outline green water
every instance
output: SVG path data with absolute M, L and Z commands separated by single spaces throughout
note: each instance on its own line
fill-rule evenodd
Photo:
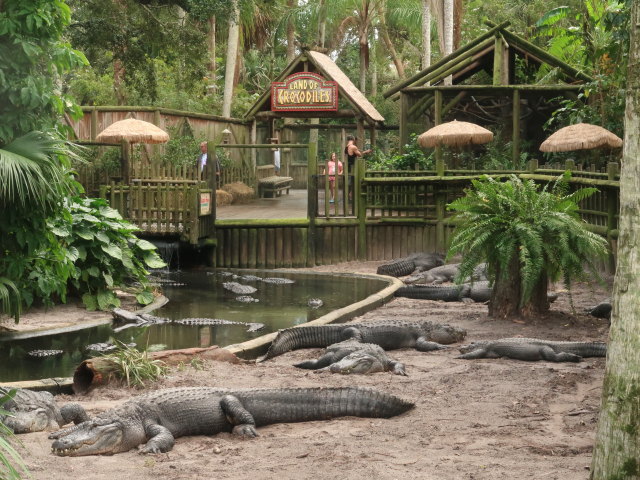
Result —
M 164 324 L 127 328 L 118 332 L 108 325 L 67 333 L 20 340 L 0 340 L 0 381 L 14 381 L 43 378 L 72 376 L 75 369 L 83 360 L 98 355 L 85 349 L 86 345 L 117 340 L 127 343 L 135 343 L 141 349 L 154 345 L 165 345 L 164 349 L 175 349 L 216 345 L 225 346 L 245 341 L 279 329 L 308 322 L 337 309 L 359 301 L 387 286 L 387 282 L 347 275 L 291 273 L 278 271 L 201 270 L 156 275 L 163 292 L 170 300 L 168 304 L 152 314 L 173 319 L 188 318 L 216 318 L 240 322 L 257 322 L 265 324 L 265 328 L 257 332 L 247 332 L 243 325 L 192 326 L 173 324 Z M 258 288 L 251 296 L 259 302 L 243 303 L 236 300 L 237 295 L 223 288 L 222 282 L 233 282 Z M 260 277 L 274 277 L 295 280 L 293 284 L 274 284 L 231 277 L 231 273 L 238 275 L 250 274 Z M 35 358 L 28 356 L 28 352 L 37 349 L 63 350 L 63 354 L 53 357 Z M 319 297 L 325 304 L 318 308 L 309 307 L 308 300 Z

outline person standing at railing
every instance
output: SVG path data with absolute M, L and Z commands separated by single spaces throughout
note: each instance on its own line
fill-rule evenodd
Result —
M 342 162 L 338 160 L 335 152 L 332 152 L 329 161 L 328 159 L 326 170 L 322 173 L 326 175 L 328 171 L 329 178 L 330 203 L 334 203 L 335 198 L 336 170 L 338 175 L 343 175 L 343 166 Z
M 201 153 L 198 157 L 198 165 L 201 172 L 202 172 L 204 168 L 207 163 L 208 157 L 208 142 L 204 141 L 200 143 L 200 149 Z M 220 187 L 221 171 L 221 165 L 218 159 L 216 158 L 215 166 L 216 178 L 216 188 Z
M 364 151 L 360 151 L 356 143 L 357 138 L 351 135 L 346 137 L 347 143 L 344 152 L 347 159 L 348 173 L 351 179 L 354 177 L 355 173 L 356 158 L 371 153 L 372 150 L 370 149 Z M 352 180 L 348 183 L 350 184 L 349 193 L 349 198 L 353 197 L 352 196 L 353 182 Z
M 281 166 L 281 163 L 280 148 L 272 148 L 273 156 L 273 162 L 275 170 L 275 175 L 279 175 Z M 270 143 L 274 144 L 278 144 L 280 142 L 279 141 L 278 137 L 274 137 L 270 139 Z

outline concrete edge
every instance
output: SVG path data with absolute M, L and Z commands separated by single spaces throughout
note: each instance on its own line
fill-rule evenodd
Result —
M 334 272 L 307 272 L 309 273 L 341 275 L 376 279 L 389 281 L 389 285 L 378 292 L 360 301 L 339 309 L 333 311 L 315 320 L 298 325 L 290 328 L 324 325 L 334 323 L 342 323 L 361 315 L 382 305 L 388 301 L 393 297 L 396 290 L 405 284 L 397 278 L 388 276 L 373 274 L 346 274 Z M 277 337 L 278 332 L 274 332 L 239 344 L 230 345 L 223 348 L 241 358 L 248 359 L 256 358 L 261 354 L 265 353 L 269 344 Z M 287 270 L 277 270 L 280 272 L 287 272 Z M 296 273 L 301 273 L 299 269 Z

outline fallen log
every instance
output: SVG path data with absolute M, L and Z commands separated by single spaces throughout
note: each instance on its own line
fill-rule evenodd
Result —
M 107 356 L 92 358 L 85 360 L 75 369 L 72 387 L 75 394 L 84 393 L 90 389 L 101 385 L 105 385 L 115 380 L 120 380 L 117 364 Z M 196 347 L 184 349 L 149 352 L 148 355 L 151 360 L 160 360 L 169 365 L 176 365 L 180 363 L 187 363 L 195 359 L 223 361 L 235 364 L 246 362 L 227 350 L 216 346 L 201 348 Z

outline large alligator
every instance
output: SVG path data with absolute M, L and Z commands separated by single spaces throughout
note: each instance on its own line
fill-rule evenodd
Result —
M 257 290 L 257 288 L 250 286 L 241 284 L 237 282 L 223 282 L 223 288 L 232 292 L 239 295 L 241 294 L 244 295 L 255 293 Z
M 45 391 L 41 392 L 24 389 L 16 389 L 15 394 L 1 407 L 11 415 L 0 416 L 0 421 L 15 433 L 27 433 L 57 429 L 71 422 L 78 424 L 89 419 L 83 407 L 76 403 L 72 403 L 59 407 L 51 393 Z M 0 386 L 0 397 L 8 394 L 11 390 Z
M 404 284 L 439 284 L 447 282 L 453 282 L 459 274 L 460 263 L 448 264 L 439 266 L 423 272 L 413 274 L 404 280 Z M 487 267 L 487 263 L 481 263 L 475 267 L 473 272 L 470 277 L 463 283 L 468 283 L 474 281 L 484 281 L 488 280 Z
M 379 266 L 376 273 L 382 275 L 386 275 L 396 277 L 400 277 L 419 272 L 425 271 L 444 264 L 444 256 L 437 253 L 415 253 L 410 255 Z
M 310 360 L 293 365 L 298 368 L 318 370 L 327 370 L 333 373 L 349 374 L 354 373 L 364 374 L 368 373 L 392 371 L 394 374 L 406 376 L 404 364 L 390 359 L 379 345 L 358 342 L 357 340 L 351 339 L 328 346 L 321 357 L 316 360 Z
M 292 350 L 303 348 L 325 347 L 352 338 L 362 343 L 370 343 L 378 345 L 386 350 L 405 348 L 415 348 L 420 351 L 430 351 L 442 348 L 442 344 L 449 344 L 461 341 L 466 337 L 466 330 L 446 324 L 440 324 L 427 321 L 416 322 L 397 320 L 364 324 L 338 324 L 294 327 L 280 330 L 264 356 L 257 359 L 258 363 Z
M 160 390 L 132 399 L 81 424 L 51 434 L 53 453 L 60 456 L 73 456 L 120 453 L 144 444 L 140 449 L 140 453 L 158 453 L 170 451 L 178 437 L 190 435 L 211 435 L 222 432 L 230 432 L 245 437 L 254 437 L 258 435 L 255 427 L 277 423 L 323 420 L 344 416 L 387 418 L 401 414 L 413 408 L 414 404 L 389 394 L 366 388 L 349 387 L 343 388 L 311 388 L 245 389 L 233 390 L 208 387 L 185 387 Z
M 606 356 L 606 344 L 602 342 L 551 341 L 532 338 L 504 338 L 504 339 L 474 342 L 468 345 L 463 345 L 459 350 L 463 354 L 455 358 L 467 359 L 494 358 L 506 357 L 520 360 L 533 361 L 544 360 L 556 362 L 578 362 L 584 357 L 601 357 Z
M 258 331 L 265 327 L 263 323 L 237 322 L 228 320 L 212 318 L 186 318 L 174 320 L 162 317 L 158 317 L 144 313 L 139 314 L 115 307 L 112 311 L 113 318 L 128 322 L 133 322 L 132 326 L 143 326 L 152 324 L 169 323 L 173 323 L 185 325 L 210 326 L 221 325 L 241 325 L 246 326 L 248 332 L 253 332 Z M 121 326 L 118 330 L 123 329 Z
M 451 302 L 460 301 L 487 302 L 491 299 L 492 287 L 488 281 L 479 281 L 472 283 L 465 283 L 458 285 L 430 285 L 416 284 L 398 288 L 393 294 L 397 297 L 404 297 L 413 299 L 442 301 Z M 557 293 L 553 292 L 548 292 L 548 301 L 553 303 L 557 298 Z

